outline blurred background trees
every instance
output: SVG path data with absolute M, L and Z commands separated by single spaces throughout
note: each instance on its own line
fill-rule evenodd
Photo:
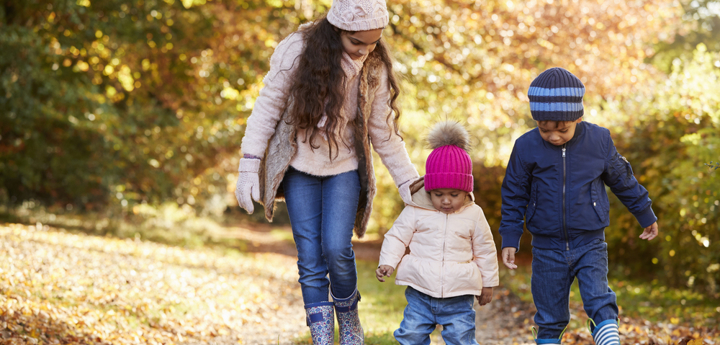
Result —
M 579 76 L 587 87 L 585 120 L 610 128 L 619 151 L 630 160 L 640 181 L 648 188 L 660 221 L 661 238 L 652 242 L 639 241 L 640 227 L 615 197 L 611 197 L 613 222 L 607 233 L 611 259 L 623 271 L 665 281 L 671 285 L 688 285 L 719 298 L 720 256 L 720 172 L 706 165 L 720 160 L 720 103 L 717 91 L 720 87 L 720 3 L 713 1 L 615 1 L 559 0 L 501 1 L 397 0 L 388 2 L 391 19 L 384 37 L 394 49 L 396 69 L 403 81 L 401 125 L 410 155 L 422 174 L 428 150 L 423 137 L 435 121 L 448 118 L 462 120 L 472 134 L 478 204 L 484 207 L 494 230 L 500 221 L 500 186 L 513 141 L 533 126 L 525 91 L 534 77 L 548 67 L 563 66 Z M 241 138 L 275 45 L 300 24 L 327 10 L 332 1 L 288 0 L 106 0 L 0 1 L 0 200 L 9 210 L 30 203 L 43 205 L 52 212 L 95 212 L 118 218 L 142 207 L 172 203 L 201 214 L 217 214 L 237 208 L 232 194 Z M 383 234 L 403 207 L 387 171 L 378 163 L 379 191 L 370 231 Z

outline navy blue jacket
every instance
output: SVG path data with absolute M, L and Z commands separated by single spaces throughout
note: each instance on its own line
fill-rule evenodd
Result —
M 605 187 L 606 184 L 636 218 L 643 228 L 652 225 L 657 219 L 652 209 L 647 190 L 635 179 L 629 162 L 617 152 L 608 129 L 584 121 L 578 123 L 573 138 L 562 146 L 556 146 L 543 140 L 537 128 L 526 133 L 516 140 L 502 186 L 502 219 L 499 231 L 502 237 L 502 247 L 512 247 L 518 249 L 524 221 L 533 236 L 532 246 L 539 248 L 567 250 L 578 247 L 599 238 L 604 240 L 604 228 L 609 226 L 609 202 Z

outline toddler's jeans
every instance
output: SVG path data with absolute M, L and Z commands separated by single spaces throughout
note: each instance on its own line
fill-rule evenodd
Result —
M 399 328 L 394 333 L 395 338 L 401 345 L 416 345 L 421 344 L 426 345 L 430 344 L 430 335 L 438 324 L 443 325 L 442 337 L 447 345 L 478 345 L 475 336 L 475 312 L 473 305 L 475 297 L 471 295 L 466 295 L 448 298 L 433 298 L 410 287 L 406 288 L 405 294 L 408 304 L 404 311 L 404 317 Z
M 537 310 L 534 319 L 539 328 L 536 341 L 539 345 L 555 339 L 555 344 L 570 320 L 569 303 L 569 294 L 571 285 L 577 276 L 579 284 L 579 289 L 586 314 L 598 324 L 607 320 L 618 320 L 618 308 L 615 293 L 608 287 L 608 263 L 607 244 L 602 239 L 597 239 L 583 246 L 566 250 L 545 249 L 533 248 L 531 289 L 535 305 Z

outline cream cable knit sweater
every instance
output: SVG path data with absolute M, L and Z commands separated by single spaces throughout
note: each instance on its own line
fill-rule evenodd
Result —
M 242 142 L 242 152 L 262 157 L 270 139 L 283 112 L 290 92 L 290 77 L 297 67 L 299 57 L 305 45 L 301 33 L 295 32 L 282 41 L 277 47 L 270 60 L 270 70 L 264 79 L 265 86 L 262 88 L 249 118 Z M 391 129 L 386 121 L 389 110 L 388 102 L 390 95 L 386 75 L 381 77 L 382 83 L 372 105 L 372 112 L 368 121 L 368 129 L 373 146 L 388 169 L 396 184 L 402 183 L 418 176 L 416 169 L 412 164 L 405 149 L 404 143 Z M 353 129 L 347 126 L 341 131 L 349 148 L 339 141 L 336 159 L 330 160 L 328 153 L 328 142 L 321 136 L 316 137 L 314 144 L 319 147 L 312 151 L 309 142 L 302 142 L 305 137 L 304 131 L 299 131 L 297 137 L 298 152 L 290 163 L 295 169 L 316 176 L 330 176 L 357 169 L 358 163 L 354 147 Z M 342 66 L 347 76 L 347 94 L 343 105 L 342 114 L 345 124 L 353 121 L 356 116 L 358 87 L 360 80 L 359 75 L 364 61 L 354 61 L 347 54 L 343 54 Z

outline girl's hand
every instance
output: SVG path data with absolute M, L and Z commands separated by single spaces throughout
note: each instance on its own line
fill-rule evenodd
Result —
M 412 179 L 411 179 L 402 183 L 398 186 L 398 190 L 401 197 L 401 198 L 405 204 L 411 204 L 413 203 L 412 198 L 412 191 L 410 190 L 410 186 L 420 179 L 420 177 Z
M 515 255 L 516 249 L 512 247 L 506 247 L 502 249 L 502 258 L 504 265 L 510 269 L 515 269 L 518 267 L 515 263 Z
M 386 276 L 389 277 L 394 272 L 394 268 L 388 265 L 381 265 L 377 268 L 376 273 L 376 277 L 380 282 L 384 282 L 385 281 L 384 277 Z
M 483 286 L 482 291 L 480 296 L 476 296 L 478 302 L 480 306 L 483 306 L 487 304 L 492 301 L 493 295 L 493 287 L 484 287 Z
M 658 229 L 657 221 L 651 225 L 645 228 L 643 232 L 639 237 L 642 239 L 651 240 L 655 238 L 658 234 L 659 230 Z
M 259 202 L 260 201 L 259 178 L 258 172 L 261 161 L 260 159 L 246 158 L 241 158 L 238 170 L 239 174 L 236 186 L 235 195 L 240 207 L 246 210 L 251 215 L 254 211 L 253 199 Z

